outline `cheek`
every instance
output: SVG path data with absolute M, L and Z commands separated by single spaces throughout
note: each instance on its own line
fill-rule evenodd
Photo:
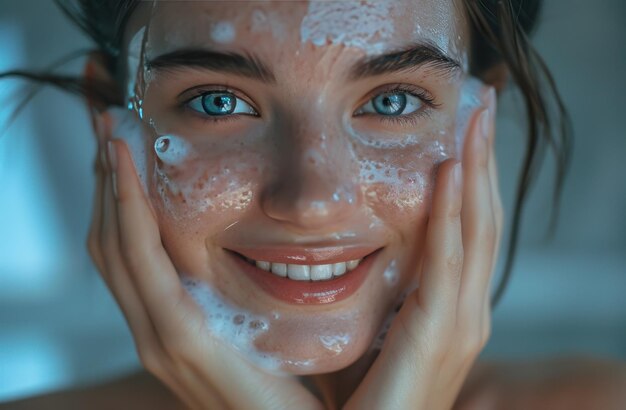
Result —
M 208 264 L 207 241 L 239 221 L 251 207 L 253 195 L 258 185 L 257 179 L 260 169 L 259 162 L 255 155 L 238 152 L 226 153 L 218 155 L 200 155 L 198 151 L 192 149 L 187 157 L 175 162 L 170 161 L 168 155 L 154 150 L 154 170 L 153 177 L 149 184 L 153 203 L 158 217 L 163 241 L 178 270 L 189 272 L 195 272 Z
M 360 168 L 361 189 L 364 199 L 368 205 L 379 217 L 395 227 L 406 227 L 407 222 L 423 219 L 427 214 L 434 187 L 434 178 L 437 165 L 449 158 L 456 156 L 456 145 L 454 137 L 454 125 L 452 124 L 435 135 L 422 138 L 424 142 L 400 148 L 383 150 L 370 149 L 361 153 L 359 158 Z
M 250 207 L 262 164 L 255 154 L 240 152 L 223 152 L 217 155 L 187 144 L 184 140 L 174 137 L 167 137 L 167 147 L 159 146 L 162 137 L 156 140 L 153 158 L 154 168 L 153 179 L 150 184 L 154 199 L 164 220 L 174 223 L 180 228 L 187 229 L 192 228 L 201 229 L 205 232 L 214 231 L 217 227 L 233 222 Z
M 171 135 L 157 137 L 151 128 L 137 119 L 131 111 L 119 108 L 109 109 L 113 124 L 113 138 L 123 139 L 128 145 L 140 181 L 162 219 L 173 221 L 182 227 L 186 227 L 229 217 L 244 212 L 250 205 L 257 175 L 261 172 L 262 162 L 257 154 L 236 149 L 220 150 L 205 142 L 193 144 L 183 138 Z
M 195 223 L 203 219 L 211 219 L 244 212 L 251 203 L 253 186 L 253 177 L 258 169 L 250 165 L 239 166 L 234 160 L 236 158 L 225 157 L 216 159 L 193 158 L 176 165 L 166 164 L 156 159 L 153 188 L 156 192 L 159 203 L 163 211 L 170 217 L 184 224 Z M 239 156 L 237 160 L 247 164 Z

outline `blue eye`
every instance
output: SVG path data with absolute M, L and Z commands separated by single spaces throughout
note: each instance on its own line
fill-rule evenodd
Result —
M 208 92 L 190 100 L 187 104 L 192 110 L 211 116 L 226 116 L 234 114 L 258 115 L 254 109 L 247 103 L 230 92 L 218 91 L 213 92 Z
M 401 91 L 393 91 L 380 94 L 371 99 L 358 110 L 355 114 L 362 114 L 367 113 L 378 114 L 384 116 L 397 116 L 410 114 L 419 110 L 423 106 L 423 102 L 417 97 L 407 92 Z
M 385 115 L 400 115 L 404 110 L 407 104 L 407 98 L 405 94 L 393 93 L 395 94 L 382 94 L 372 99 L 372 104 L 375 110 L 378 114 Z

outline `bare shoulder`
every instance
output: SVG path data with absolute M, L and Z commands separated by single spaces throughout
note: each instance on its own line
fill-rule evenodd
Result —
M 626 408 L 626 363 L 616 360 L 587 357 L 565 357 L 526 361 L 483 362 L 477 363 L 467 380 L 453 410 L 519 410 L 523 409 L 546 410 L 585 410 L 589 409 L 618 410 Z
M 30 410 L 65 409 L 69 410 L 88 409 L 98 410 L 121 409 L 133 409 L 176 410 L 185 408 L 175 396 L 161 383 L 157 379 L 145 372 L 139 372 L 134 374 L 108 382 L 104 384 L 67 391 L 53 393 L 17 401 L 5 403 L 0 403 L 0 409 L 23 410 Z

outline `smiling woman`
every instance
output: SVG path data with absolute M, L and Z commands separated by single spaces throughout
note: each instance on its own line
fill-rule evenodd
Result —
M 458 18 L 452 3 L 444 6 L 434 3 L 405 16 L 391 3 L 362 5 L 358 3 L 283 3 L 240 4 L 235 8 L 212 2 L 198 2 L 181 9 L 172 3 L 142 4 L 128 22 L 129 54 L 138 65 L 129 64 L 127 109 L 110 108 L 99 116 L 114 138 L 128 139 L 131 153 L 155 213 L 164 246 L 178 274 L 185 277 L 195 299 L 202 299 L 211 333 L 236 346 L 249 359 L 292 374 L 320 374 L 343 369 L 365 354 L 395 306 L 416 286 L 420 275 L 415 268 L 423 256 L 428 210 L 432 195 L 435 165 L 451 157 L 459 157 L 472 112 L 489 103 L 489 90 L 463 74 L 467 51 L 457 27 L 446 21 Z M 235 29 L 230 41 L 217 41 L 189 20 L 196 16 L 206 16 L 208 27 L 227 24 Z M 302 34 L 288 39 L 272 30 L 252 26 L 253 19 L 265 15 L 267 28 L 281 25 L 282 32 Z M 141 122 L 136 135 L 116 125 L 135 115 Z M 363 24 L 382 24 L 386 29 L 377 36 L 363 38 Z M 359 22 L 335 39 L 340 21 Z M 429 16 L 434 11 L 446 16 L 446 20 L 435 24 Z M 311 36 L 327 38 L 330 44 L 309 40 L 309 31 Z M 319 24 L 319 12 L 334 23 Z M 249 328 L 243 337 L 233 338 L 233 333 Z M 391 284 L 382 273 L 393 269 Z
M 510 74 L 522 91 L 528 112 L 529 139 L 516 208 L 506 273 L 511 269 L 523 201 L 541 160 L 542 147 L 552 145 L 559 161 L 558 183 L 562 182 L 567 167 L 569 140 L 566 115 L 550 76 L 525 37 L 535 20 L 539 2 L 434 0 L 311 2 L 242 2 L 84 1 L 60 5 L 98 44 L 79 80 L 18 72 L 5 73 L 56 84 L 87 97 L 99 146 L 96 201 L 89 239 L 91 256 L 127 318 L 144 367 L 190 408 L 451 408 L 490 332 L 490 281 L 498 252 L 503 220 L 493 148 L 497 92 Z M 164 395 L 161 385 L 149 381 L 135 394 Z M 132 378 L 106 389 L 109 401 L 118 391 L 139 381 Z M 91 391 L 80 400 L 101 400 L 102 391 Z M 557 104 L 556 120 L 548 114 L 551 103 Z M 507 276 L 493 298 L 501 296 Z

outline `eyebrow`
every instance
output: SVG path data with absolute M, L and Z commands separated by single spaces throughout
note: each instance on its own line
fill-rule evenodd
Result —
M 145 63 L 147 69 L 164 70 L 171 70 L 189 68 L 200 68 L 218 72 L 237 75 L 261 81 L 275 83 L 276 81 L 275 77 L 271 70 L 258 58 L 252 54 L 241 54 L 229 52 L 221 52 L 198 48 L 186 48 L 161 55 L 149 60 Z
M 276 79 L 273 73 L 262 60 L 250 53 L 242 54 L 230 52 L 221 52 L 199 48 L 186 48 L 161 55 L 147 61 L 145 68 L 159 70 L 172 70 L 184 68 L 201 68 L 217 72 L 237 75 L 275 84 Z M 449 75 L 462 68 L 460 62 L 447 55 L 435 45 L 427 43 L 418 43 L 407 48 L 372 57 L 366 58 L 354 64 L 350 71 L 349 79 L 358 80 L 363 78 L 398 72 L 416 70 L 424 66 L 429 66 L 445 75 Z
M 446 54 L 438 47 L 432 44 L 426 43 L 418 43 L 403 49 L 380 55 L 363 59 L 355 64 L 350 71 L 350 79 L 354 80 L 386 74 L 416 70 L 427 65 L 445 75 L 449 75 L 456 71 L 461 69 L 461 63 Z

